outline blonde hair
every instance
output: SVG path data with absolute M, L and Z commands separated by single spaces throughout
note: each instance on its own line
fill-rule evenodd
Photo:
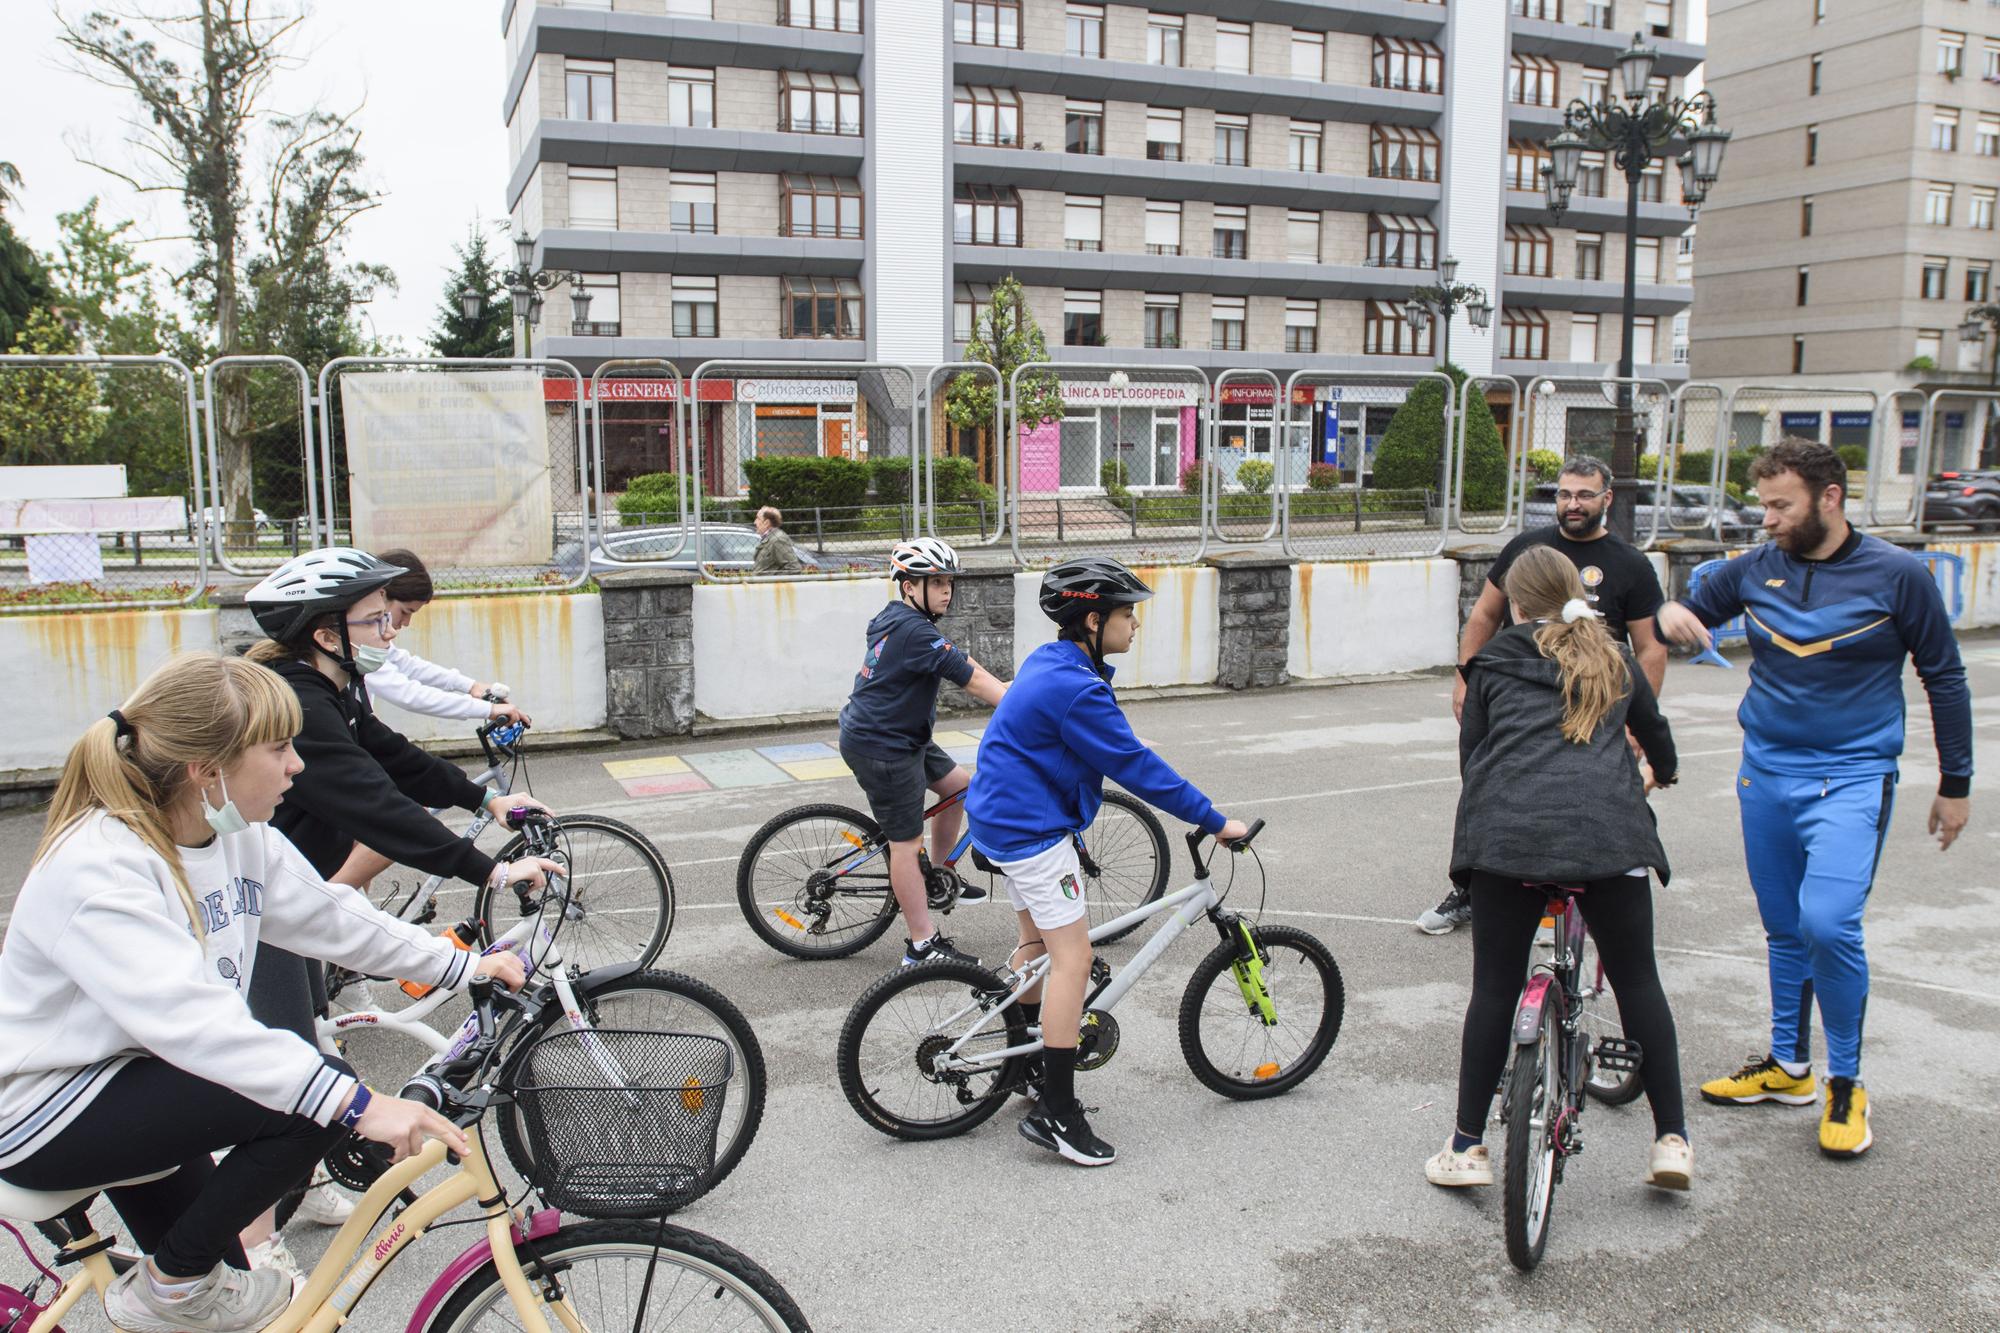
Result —
M 132 731 L 121 737 L 119 724 L 109 716 L 92 723 L 69 752 L 32 863 L 41 863 L 80 822 L 100 809 L 126 825 L 169 866 L 197 937 L 205 932 L 172 832 L 169 811 L 189 785 L 187 765 L 226 767 L 253 746 L 291 739 L 302 727 L 300 704 L 291 687 L 271 671 L 240 658 L 193 652 L 172 658 L 148 676 L 118 710 Z
M 1547 620 L 1533 634 L 1540 655 L 1555 662 L 1560 670 L 1564 703 L 1563 736 L 1574 744 L 1587 744 L 1607 715 L 1630 688 L 1631 680 L 1626 661 L 1600 620 L 1594 614 L 1566 623 L 1561 617 L 1565 603 L 1586 597 L 1576 565 L 1554 548 L 1539 546 L 1527 550 L 1510 566 L 1505 581 L 1505 594 L 1531 620 Z

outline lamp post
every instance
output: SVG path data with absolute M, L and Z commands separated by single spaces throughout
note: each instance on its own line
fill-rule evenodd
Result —
M 1456 283 L 1455 278 L 1458 262 L 1455 258 L 1447 257 L 1439 263 L 1438 283 L 1412 289 L 1402 310 L 1405 318 L 1419 337 L 1433 316 L 1438 320 L 1441 334 L 1441 364 L 1450 362 L 1449 342 L 1452 320 L 1458 309 L 1465 309 L 1473 329 L 1484 330 L 1490 326 L 1493 307 L 1484 290 L 1477 285 Z
M 1716 182 L 1731 132 L 1716 125 L 1716 101 L 1705 89 L 1691 98 L 1653 98 L 1648 90 L 1658 53 L 1635 34 L 1632 46 L 1616 59 L 1623 99 L 1607 97 L 1601 104 L 1572 99 L 1564 114 L 1564 129 L 1550 143 L 1550 164 L 1543 169 L 1547 207 L 1557 223 L 1567 209 L 1585 151 L 1607 151 L 1627 180 L 1621 352 L 1617 374 L 1621 382 L 1614 422 L 1612 467 L 1617 498 L 1611 514 L 1613 532 L 1628 540 L 1632 537 L 1637 482 L 1632 393 L 1639 186 L 1650 164 L 1685 143 L 1678 157 L 1684 201 L 1693 215 Z
M 1987 303 L 1970 308 L 1958 330 L 1961 341 L 1977 344 L 1989 342 L 1989 327 L 1991 331 L 1990 385 L 1994 391 L 2000 392 L 2000 303 Z M 1981 451 L 1980 466 L 2000 462 L 2000 400 L 1989 400 L 1987 404 L 1986 445 Z
M 532 355 L 532 328 L 539 324 L 545 302 L 542 294 L 563 283 L 569 283 L 573 324 L 587 324 L 592 295 L 583 283 L 582 273 L 574 270 L 533 270 L 534 240 L 522 233 L 513 239 L 518 267 L 499 275 L 509 291 L 513 315 L 520 328 L 522 357 Z M 468 288 L 459 293 L 462 313 L 469 322 L 478 320 L 484 309 L 484 295 Z

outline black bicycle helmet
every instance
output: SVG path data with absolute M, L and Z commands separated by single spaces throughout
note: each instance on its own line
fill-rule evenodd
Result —
M 245 594 L 245 603 L 262 630 L 271 640 L 292 644 L 316 618 L 328 612 L 346 609 L 407 571 L 354 548 L 328 547 L 306 552 L 283 563 Z M 343 628 L 343 649 L 347 638 Z
M 1069 627 L 1093 611 L 1107 613 L 1119 605 L 1133 605 L 1152 598 L 1154 591 L 1118 560 L 1102 556 L 1085 556 L 1052 566 L 1042 577 L 1038 598 L 1042 611 L 1060 626 Z

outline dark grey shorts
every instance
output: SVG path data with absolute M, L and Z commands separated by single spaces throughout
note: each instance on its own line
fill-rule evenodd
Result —
M 867 797 L 871 812 L 885 837 L 892 842 L 905 842 L 922 837 L 929 785 L 940 780 L 959 767 L 956 761 L 934 742 L 923 749 L 890 758 L 852 748 L 843 741 L 839 752 Z

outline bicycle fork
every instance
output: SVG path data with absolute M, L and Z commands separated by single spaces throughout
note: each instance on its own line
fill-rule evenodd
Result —
M 1224 942 L 1234 944 L 1237 956 L 1231 964 L 1232 974 L 1249 1011 L 1267 1027 L 1277 1024 L 1276 1008 L 1264 975 L 1265 956 L 1258 948 L 1249 923 L 1239 916 L 1227 915 L 1218 919 L 1216 924 Z

